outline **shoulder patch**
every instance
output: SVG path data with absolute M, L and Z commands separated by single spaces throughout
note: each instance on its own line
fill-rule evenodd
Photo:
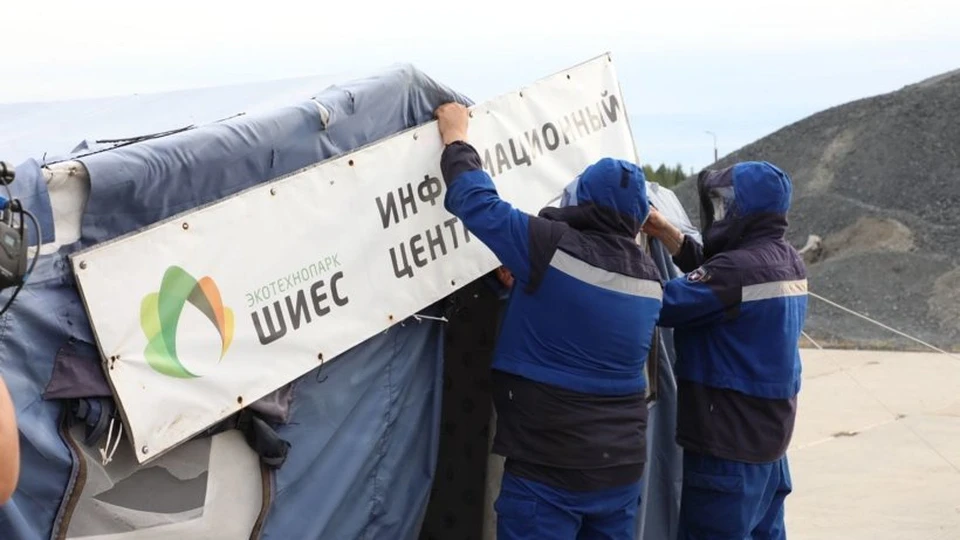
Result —
M 686 277 L 687 281 L 695 283 L 698 282 L 706 282 L 710 280 L 710 275 L 708 271 L 702 266 L 689 273 Z

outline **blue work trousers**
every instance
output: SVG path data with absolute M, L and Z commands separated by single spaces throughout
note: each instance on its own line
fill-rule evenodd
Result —
M 497 539 L 503 540 L 635 540 L 637 535 L 637 518 L 641 495 L 641 481 L 624 486 L 597 491 L 581 492 L 564 490 L 515 476 L 505 471 L 502 478 L 501 490 L 495 505 L 497 516 Z
M 784 507 L 785 498 L 793 491 L 788 462 L 786 456 L 775 462 L 760 464 L 755 464 L 726 460 L 685 451 L 683 460 L 684 464 L 678 540 L 785 540 Z

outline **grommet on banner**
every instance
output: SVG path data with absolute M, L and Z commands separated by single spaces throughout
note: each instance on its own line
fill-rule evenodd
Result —
M 276 188 L 271 188 L 270 190 L 270 194 L 272 195 L 276 195 Z
M 79 268 L 82 270 L 86 269 L 87 267 L 87 262 L 85 261 L 81 261 L 79 264 Z
M 413 139 L 416 140 L 418 140 L 418 133 L 414 133 L 413 135 Z
M 188 230 L 189 228 L 189 224 L 186 222 L 185 221 L 182 225 L 183 230 Z
M 352 159 L 348 161 L 348 165 L 350 166 L 354 166 L 354 160 Z
M 237 403 L 241 405 L 243 404 L 243 400 L 242 396 L 238 396 L 237 399 Z

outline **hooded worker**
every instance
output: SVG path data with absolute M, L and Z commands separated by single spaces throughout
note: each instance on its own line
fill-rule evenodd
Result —
M 498 539 L 601 538 L 634 539 L 646 453 L 645 364 L 661 306 L 662 288 L 657 267 L 634 241 L 649 213 L 644 174 L 635 164 L 613 158 L 602 159 L 583 170 L 576 187 L 576 206 L 542 209 L 537 216 L 525 214 L 500 198 L 476 151 L 466 140 L 468 113 L 462 106 L 450 104 L 438 109 L 439 128 L 445 145 L 440 164 L 447 189 L 444 206 L 497 256 L 514 278 L 492 364 L 492 384 L 497 423 L 493 452 L 506 457 L 501 489 L 496 503 Z
M 800 255 L 785 239 L 792 189 L 788 175 L 768 162 L 743 162 L 721 170 L 701 172 L 698 181 L 703 247 L 654 212 L 643 230 L 661 240 L 673 254 L 674 262 L 687 274 L 666 283 L 659 325 L 673 328 L 677 353 L 678 409 L 677 441 L 684 451 L 684 472 L 679 525 L 681 539 L 722 538 L 784 539 L 784 498 L 793 490 L 786 453 L 793 432 L 801 373 L 799 341 L 806 314 L 806 270 Z

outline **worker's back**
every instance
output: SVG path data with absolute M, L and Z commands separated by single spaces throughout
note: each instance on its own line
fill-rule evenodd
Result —
M 492 250 L 515 277 L 517 285 L 508 305 L 493 365 L 495 369 L 578 392 L 605 395 L 637 393 L 644 391 L 643 369 L 661 306 L 662 290 L 658 268 L 634 241 L 649 211 L 643 174 L 634 164 L 608 158 L 589 166 L 577 180 L 576 204 L 562 208 L 544 208 L 537 217 L 519 211 L 500 198 L 490 177 L 481 169 L 479 157 L 467 144 L 454 144 L 444 152 L 444 176 L 449 185 L 444 205 L 464 222 L 466 228 Z
M 644 368 L 660 309 L 661 287 L 657 268 L 631 238 L 574 229 L 563 222 L 553 222 L 546 226 L 560 237 L 552 253 L 540 254 L 549 261 L 541 275 L 519 281 L 519 288 L 511 296 L 503 322 L 492 368 L 515 374 L 533 380 L 588 394 L 613 395 L 640 393 L 645 390 Z
M 562 208 L 544 208 L 537 217 L 525 214 L 499 198 L 491 178 L 482 170 L 476 150 L 464 143 L 454 143 L 445 150 L 442 165 L 448 188 L 445 207 L 464 221 L 468 230 L 488 246 L 514 275 L 515 283 L 502 323 L 493 364 L 493 394 L 498 417 L 494 452 L 507 457 L 506 470 L 555 486 L 588 491 L 623 485 L 639 478 L 644 469 L 646 416 L 644 368 L 661 307 L 662 289 L 658 268 L 634 240 L 649 211 L 643 174 L 634 164 L 607 158 L 587 168 L 579 177 L 575 204 Z

